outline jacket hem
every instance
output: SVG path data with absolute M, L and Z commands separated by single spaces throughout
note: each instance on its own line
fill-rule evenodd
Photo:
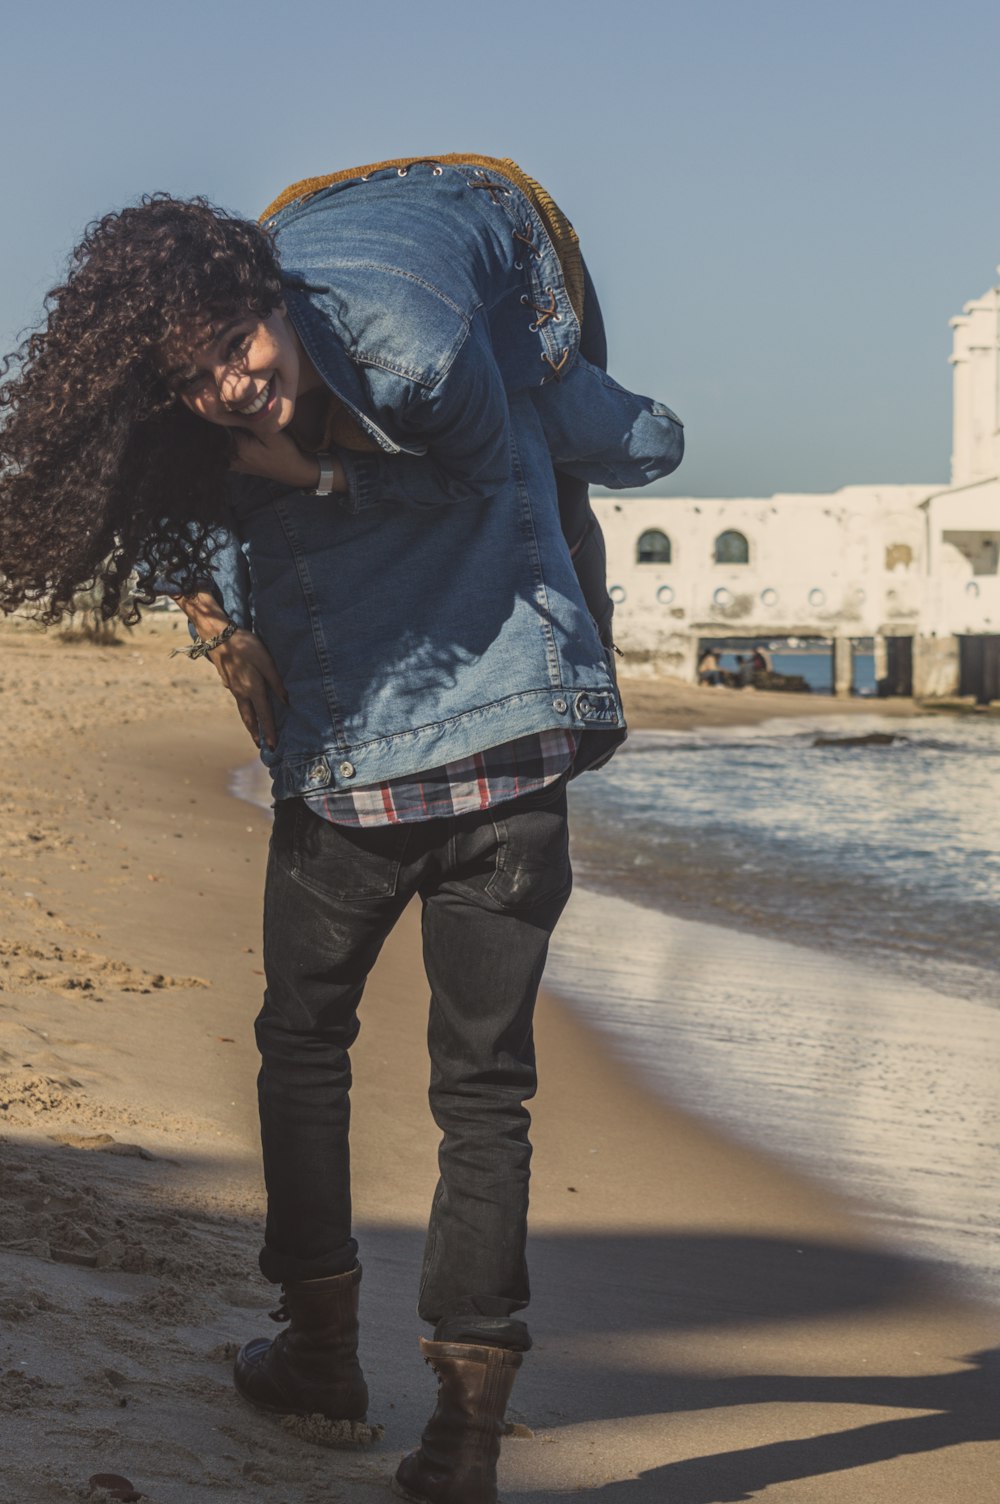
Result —
M 423 727 L 361 742 L 318 745 L 315 750 L 283 754 L 276 762 L 272 753 L 268 761 L 276 801 L 333 788 L 350 790 L 416 774 L 503 744 L 518 737 L 551 729 L 625 731 L 625 721 L 618 694 L 606 685 L 571 690 L 551 687 L 520 693 Z

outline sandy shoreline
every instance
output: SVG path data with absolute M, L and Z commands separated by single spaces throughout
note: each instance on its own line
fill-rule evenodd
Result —
M 918 701 L 904 697 L 882 699 L 814 694 L 797 694 L 722 687 L 708 688 L 666 678 L 628 676 L 627 672 L 620 675 L 620 684 L 630 727 L 635 730 L 686 730 L 698 728 L 757 724 L 772 719 L 837 715 L 871 715 L 903 717 L 927 713 Z
M 167 657 L 174 621 L 157 619 L 120 647 L 67 646 L 8 625 L 0 635 L 0 683 L 18 751 L 6 781 L 0 851 L 5 925 L 0 957 L 0 1122 L 3 1137 L 0 1290 L 5 1457 L 0 1500 L 76 1500 L 92 1472 L 124 1472 L 154 1504 L 231 1500 L 288 1504 L 387 1499 L 386 1480 L 428 1412 L 433 1388 L 416 1350 L 415 1292 L 423 1225 L 434 1177 L 434 1131 L 425 1106 L 424 998 L 414 914 L 405 915 L 370 984 L 357 1056 L 355 1187 L 364 1261 L 364 1358 L 385 1440 L 370 1452 L 336 1453 L 303 1443 L 243 1407 L 228 1384 L 230 1346 L 266 1328 L 273 1293 L 255 1273 L 260 1209 L 251 1022 L 260 998 L 259 897 L 268 822 L 228 794 L 227 777 L 253 750 L 207 668 Z M 842 1202 L 650 1095 L 561 1004 L 548 997 L 540 1009 L 532 1258 L 536 1343 L 513 1404 L 535 1436 L 506 1443 L 503 1496 L 530 1504 L 567 1495 L 617 1504 L 708 1504 L 763 1495 L 791 1504 L 993 1499 L 998 1455 L 997 1313 L 949 1294 L 915 1261 L 884 1250 Z M 744 694 L 683 690 L 665 710 L 661 688 L 629 691 L 633 724 L 704 723 Z

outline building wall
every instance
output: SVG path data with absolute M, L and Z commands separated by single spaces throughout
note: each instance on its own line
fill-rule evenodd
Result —
M 925 486 L 849 487 L 832 494 L 778 495 L 767 499 L 599 498 L 594 503 L 608 543 L 609 587 L 616 602 L 616 640 L 636 665 L 692 678 L 698 641 L 707 637 L 862 636 L 914 630 L 920 606 L 927 520 L 918 505 L 930 489 Z M 716 563 L 716 540 L 724 531 L 740 533 L 747 542 L 748 563 Z M 670 538 L 670 563 L 639 562 L 639 540 L 654 529 Z
M 954 488 L 933 494 L 923 507 L 928 523 L 929 556 L 924 604 L 920 618 L 920 630 L 929 635 L 938 635 L 1000 632 L 1000 481 L 992 479 L 964 488 Z

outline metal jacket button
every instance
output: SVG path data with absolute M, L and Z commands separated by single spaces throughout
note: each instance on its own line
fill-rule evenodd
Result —
M 557 698 L 553 700 L 553 707 L 558 713 L 562 714 L 566 712 L 568 708 L 567 701 L 561 698 Z
M 354 765 L 349 761 L 343 761 L 339 766 L 339 773 L 345 778 L 352 778 L 355 774 L 356 770 Z

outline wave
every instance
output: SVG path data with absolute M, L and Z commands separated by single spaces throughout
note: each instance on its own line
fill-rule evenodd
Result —
M 602 775 L 572 785 L 574 857 L 579 875 L 588 885 L 647 907 L 846 954 L 865 949 L 885 968 L 941 990 L 995 1002 L 1000 959 L 997 913 L 1000 896 L 1000 727 L 954 727 L 954 736 L 928 735 L 921 721 L 858 725 L 853 721 L 746 735 L 710 733 L 679 737 L 640 733 Z

